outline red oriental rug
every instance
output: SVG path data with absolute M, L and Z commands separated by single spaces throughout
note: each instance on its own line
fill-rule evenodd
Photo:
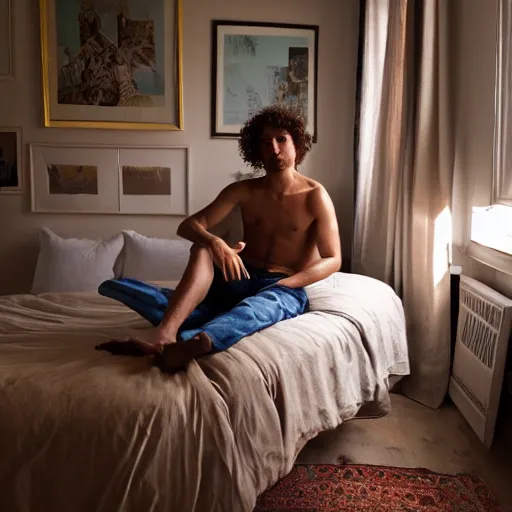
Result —
M 260 497 L 254 512 L 338 512 L 347 510 L 389 512 L 401 511 L 412 512 L 420 511 L 493 512 L 501 512 L 483 479 L 468 474 L 450 475 L 439 474 L 423 469 L 414 469 L 364 465 L 296 465 L 290 473 Z

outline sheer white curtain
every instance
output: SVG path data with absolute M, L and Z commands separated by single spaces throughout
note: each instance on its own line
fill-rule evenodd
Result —
M 353 271 L 380 279 L 391 285 L 403 300 L 406 314 L 412 374 L 404 380 L 403 391 L 409 396 L 431 407 L 438 407 L 445 396 L 449 374 L 450 345 L 449 264 L 451 241 L 451 216 L 450 207 L 453 161 L 449 109 L 447 70 L 447 0 L 368 0 L 366 4 L 361 89 L 358 160 L 358 175 L 353 256 Z

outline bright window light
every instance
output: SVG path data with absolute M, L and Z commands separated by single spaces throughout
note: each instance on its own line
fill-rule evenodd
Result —
M 486 207 L 473 207 L 472 212 L 471 240 L 477 243 L 504 253 L 512 255 L 512 207 L 501 205 L 493 205 Z
M 452 219 L 449 207 L 447 205 L 435 219 L 434 235 L 433 258 L 433 272 L 434 286 L 436 287 L 443 279 L 448 272 L 451 260 Z

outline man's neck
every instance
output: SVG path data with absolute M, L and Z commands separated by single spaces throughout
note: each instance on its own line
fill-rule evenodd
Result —
M 267 186 L 271 191 L 277 194 L 283 194 L 289 191 L 292 187 L 296 177 L 297 172 L 294 167 L 290 167 L 283 170 L 266 172 L 267 173 L 264 179 Z

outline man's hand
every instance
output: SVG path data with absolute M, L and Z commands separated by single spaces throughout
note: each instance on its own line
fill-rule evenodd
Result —
M 238 255 L 245 247 L 245 243 L 240 241 L 234 248 L 229 247 L 229 245 L 220 238 L 214 238 L 208 245 L 214 263 L 218 268 L 222 270 L 225 280 L 240 280 L 244 277 L 249 279 L 250 277 L 241 259 Z

